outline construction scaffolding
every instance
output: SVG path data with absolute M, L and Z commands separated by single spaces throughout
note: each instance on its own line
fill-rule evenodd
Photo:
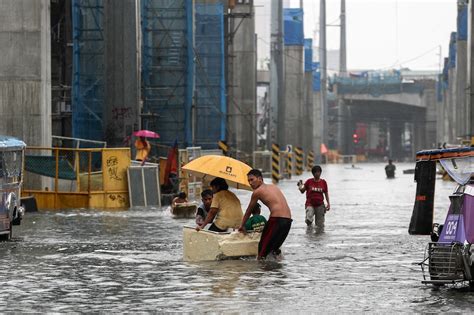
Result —
M 194 69 L 192 57 L 193 37 L 193 25 L 192 0 L 141 0 L 142 35 L 142 98 L 143 102 L 142 119 L 142 127 L 159 133 L 162 144 L 171 146 L 176 139 L 180 143 L 191 144 L 191 112 L 193 92 Z
M 195 47 L 194 51 L 195 57 L 196 78 L 195 87 L 196 120 L 195 131 L 195 145 L 199 145 L 204 149 L 212 149 L 216 147 L 218 141 L 226 139 L 226 99 L 225 86 L 224 45 L 224 8 L 222 3 L 216 4 L 195 4 Z
M 105 64 L 103 23 L 104 19 L 104 11 L 103 0 L 72 0 L 73 40 L 73 59 L 72 122 L 72 133 L 74 138 L 79 138 L 95 140 L 103 140 L 103 134 L 102 117 L 104 105 L 104 80 Z

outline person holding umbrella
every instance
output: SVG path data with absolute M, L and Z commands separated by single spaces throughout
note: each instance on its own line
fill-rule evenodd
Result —
M 145 162 L 151 150 L 151 146 L 148 140 L 147 141 L 145 137 L 140 137 L 135 141 L 136 155 L 135 160 L 140 161 Z
M 156 133 L 152 131 L 146 130 L 138 130 L 140 131 L 135 131 L 133 134 L 134 136 L 139 137 L 135 142 L 134 144 L 136 149 L 136 155 L 135 160 L 140 161 L 142 161 L 142 165 L 145 163 L 151 150 L 151 146 L 149 142 L 146 138 L 159 138 L 160 136 Z
M 226 232 L 228 228 L 238 228 L 243 218 L 243 214 L 240 201 L 234 193 L 228 190 L 228 184 L 223 178 L 215 177 L 210 183 L 213 193 L 214 193 L 210 209 L 203 223 L 195 228 L 198 231 L 205 228 L 207 224 L 215 220 L 209 228 L 210 231 L 221 232 Z

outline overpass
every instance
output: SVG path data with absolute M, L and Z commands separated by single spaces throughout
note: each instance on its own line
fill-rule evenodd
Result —
M 436 145 L 436 110 L 437 106 L 436 91 L 436 73 L 401 72 L 396 71 L 389 73 L 364 72 L 352 77 L 333 77 L 330 81 L 330 89 L 335 95 L 335 102 L 329 102 L 329 118 L 328 143 L 331 148 L 336 148 L 343 154 L 354 154 L 363 155 L 369 159 L 380 159 L 386 156 L 395 159 L 413 159 L 416 151 L 427 148 L 431 148 Z

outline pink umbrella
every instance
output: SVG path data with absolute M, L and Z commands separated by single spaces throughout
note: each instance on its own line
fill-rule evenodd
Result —
M 141 130 L 133 132 L 133 135 L 138 137 L 153 138 L 159 138 L 160 136 L 156 133 L 152 131 L 146 130 Z

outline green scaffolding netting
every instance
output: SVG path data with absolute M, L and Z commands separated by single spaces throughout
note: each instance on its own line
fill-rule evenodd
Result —
M 25 170 L 29 172 L 49 177 L 56 177 L 56 156 L 43 156 L 25 155 Z M 58 179 L 75 180 L 76 178 L 76 172 L 70 162 L 63 156 L 58 156 Z

